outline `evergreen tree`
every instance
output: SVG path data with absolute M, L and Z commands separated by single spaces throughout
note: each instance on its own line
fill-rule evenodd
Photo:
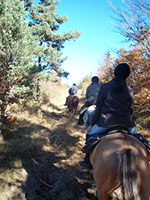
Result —
M 21 0 L 19 1 L 24 1 L 25 10 L 27 10 L 25 11 L 29 10 L 34 0 Z
M 2 0 L 0 3 L 0 49 L 0 79 L 1 83 L 0 86 L 1 118 L 1 130 L 2 132 L 5 112 L 7 106 L 10 102 L 15 101 L 21 98 L 30 93 L 31 95 L 31 89 L 32 85 L 29 78 L 31 76 L 30 73 L 32 71 L 33 61 L 32 63 L 33 58 L 33 54 L 36 44 L 33 43 L 33 39 L 27 22 L 24 18 L 25 13 L 24 12 L 24 3 L 19 0 Z
M 64 48 L 64 45 L 65 41 L 77 38 L 81 35 L 80 34 L 77 30 L 76 32 L 70 31 L 66 33 L 61 34 L 55 32 L 59 30 L 60 25 L 61 25 L 66 21 L 68 21 L 68 18 L 64 16 L 62 17 L 57 14 L 56 13 L 56 8 L 58 4 L 58 2 L 53 0 L 41 0 L 39 4 L 35 6 L 33 5 L 32 5 L 29 16 L 31 17 L 30 25 L 32 28 L 33 34 L 39 46 L 39 51 L 37 61 L 37 66 L 38 64 L 40 70 L 42 71 L 44 70 L 53 71 L 57 72 L 58 76 L 62 76 L 67 77 L 68 73 L 64 71 L 61 67 L 61 66 L 66 58 L 62 58 L 62 48 Z

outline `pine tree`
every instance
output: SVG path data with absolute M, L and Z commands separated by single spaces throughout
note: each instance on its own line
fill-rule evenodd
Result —
M 29 29 L 27 21 L 24 18 L 25 13 L 24 12 L 24 3 L 19 0 L 2 0 L 0 3 L 0 49 L 0 79 L 1 83 L 0 85 L 1 119 L 1 131 L 2 133 L 4 119 L 6 108 L 8 104 L 22 98 L 31 92 L 31 85 L 29 77 L 32 70 L 33 62 L 32 63 L 33 57 L 33 53 L 36 46 L 33 42 L 31 32 Z
M 58 76 L 62 76 L 67 77 L 68 73 L 64 71 L 61 67 L 66 58 L 62 58 L 63 53 L 62 52 L 62 48 L 64 48 L 64 45 L 65 41 L 72 40 L 79 37 L 81 35 L 80 34 L 77 30 L 76 32 L 70 31 L 62 34 L 58 33 L 55 32 L 59 30 L 60 24 L 61 26 L 64 22 L 68 21 L 68 18 L 64 16 L 63 17 L 56 14 L 56 8 L 58 4 L 59 3 L 53 0 L 41 0 L 39 4 L 35 6 L 33 5 L 32 5 L 29 16 L 31 17 L 30 25 L 32 28 L 35 39 L 39 46 L 39 52 L 37 60 L 37 64 L 42 72 L 42 70 L 45 70 L 53 71 L 57 72 Z

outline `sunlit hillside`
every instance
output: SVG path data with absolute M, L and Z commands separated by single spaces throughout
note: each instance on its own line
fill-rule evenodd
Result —
M 91 172 L 83 169 L 78 165 L 78 161 L 84 156 L 81 150 L 84 145 L 86 130 L 84 126 L 78 126 L 77 121 L 80 113 L 74 114 L 70 113 L 64 105 L 68 92 L 68 88 L 64 87 L 59 84 L 48 82 L 43 82 L 41 85 L 41 91 L 40 102 L 28 102 L 26 107 L 15 105 L 8 111 L 17 119 L 17 125 L 7 127 L 4 132 L 4 137 L 0 142 L 0 200 L 79 200 L 96 200 L 96 189 Z M 80 97 L 80 101 L 78 111 L 84 102 L 84 96 L 80 95 L 84 92 L 79 90 L 78 96 Z M 144 129 L 144 134 L 150 139 L 148 130 Z M 141 126 L 139 127 L 142 131 Z

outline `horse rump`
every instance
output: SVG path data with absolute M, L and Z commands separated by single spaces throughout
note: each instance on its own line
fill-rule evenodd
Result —
M 79 103 L 79 99 L 77 95 L 76 97 L 75 94 L 72 100 L 72 106 L 75 114 L 77 112 L 77 108 Z
M 73 112 L 71 113 L 76 113 L 77 112 L 77 108 L 79 103 L 79 97 L 75 95 L 70 95 L 68 98 L 67 104 L 69 111 Z
M 122 200 L 149 200 L 150 195 L 150 191 L 149 187 L 150 183 L 150 171 L 149 158 L 147 150 L 143 144 L 135 137 L 131 135 L 124 133 L 114 133 L 104 137 L 97 145 L 94 149 L 90 154 L 90 161 L 93 167 L 93 175 L 96 185 L 98 192 L 98 200 L 107 200 L 111 197 L 116 197 Z

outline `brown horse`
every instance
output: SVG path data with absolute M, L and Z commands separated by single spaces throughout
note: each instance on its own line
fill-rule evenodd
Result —
M 147 150 L 145 146 L 137 139 L 134 136 L 126 134 L 116 133 L 107 136 L 103 138 L 95 148 L 90 155 L 90 160 L 93 167 L 93 176 L 97 187 L 98 195 L 98 200 L 106 200 L 110 199 L 111 194 L 120 186 L 121 190 L 122 200 L 149 200 L 150 194 L 150 174 L 149 155 Z
M 67 103 L 66 103 L 69 110 L 70 111 L 73 113 L 76 113 L 77 112 L 77 108 L 79 103 L 79 97 L 75 95 L 70 95 L 67 100 Z

